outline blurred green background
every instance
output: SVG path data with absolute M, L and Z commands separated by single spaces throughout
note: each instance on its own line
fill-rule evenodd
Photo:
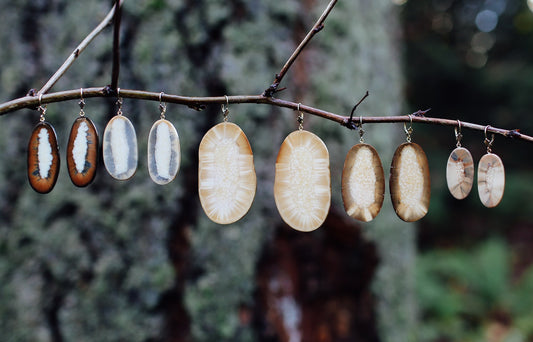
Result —
M 146 168 L 146 143 L 150 127 L 159 117 L 158 103 L 125 99 L 123 110 L 136 127 L 139 144 L 139 168 L 131 181 L 113 181 L 101 163 L 95 182 L 86 188 L 75 188 L 67 177 L 65 151 L 70 127 L 80 111 L 76 101 L 48 104 L 47 119 L 57 131 L 63 165 L 56 188 L 48 195 L 35 194 L 26 180 L 26 146 L 39 113 L 28 109 L 3 116 L 0 121 L 0 341 L 318 341 L 533 341 L 533 227 L 531 197 L 533 192 L 531 144 L 497 136 L 492 150 L 502 158 L 506 169 L 506 190 L 500 206 L 489 210 L 480 204 L 475 187 L 468 198 L 458 202 L 448 193 L 445 176 L 446 159 L 456 145 L 453 128 L 415 124 L 413 140 L 423 147 L 430 163 L 432 194 L 429 214 L 415 225 L 399 221 L 391 207 L 387 188 L 382 212 L 369 225 L 356 222 L 345 215 L 339 190 L 344 157 L 359 135 L 331 122 L 306 115 L 304 127 L 324 139 L 331 155 L 332 207 L 324 226 L 312 233 L 297 233 L 284 224 L 276 210 L 272 192 L 276 154 L 284 137 L 297 127 L 296 112 L 262 105 L 230 105 L 230 121 L 239 124 L 251 141 L 258 180 L 257 194 L 250 212 L 238 223 L 223 227 L 210 222 L 200 208 L 197 191 L 197 147 L 204 133 L 223 118 L 219 106 L 209 106 L 202 112 L 169 103 L 166 117 L 176 125 L 181 140 L 182 164 L 177 178 L 166 187 L 152 183 Z M 346 115 L 367 89 L 371 95 L 358 109 L 356 115 L 402 115 L 430 107 L 429 115 L 533 133 L 529 110 L 533 101 L 533 2 L 522 0 L 339 0 L 324 29 L 314 38 L 280 85 L 288 88 L 275 96 Z M 329 2 L 324 0 L 125 0 L 122 19 L 120 87 L 191 96 L 261 94 Z M 22 0 L 17 2 L 0 0 L 0 102 L 23 96 L 32 88 L 39 89 L 110 9 L 113 1 Z M 111 81 L 112 31 L 109 27 L 89 47 L 51 91 L 107 85 Z M 393 151 L 405 138 L 401 124 L 365 125 L 365 141 L 377 147 L 387 176 Z M 87 99 L 85 111 L 101 132 L 116 111 L 115 98 Z M 471 151 L 476 162 L 485 152 L 482 132 L 463 130 L 463 146 Z

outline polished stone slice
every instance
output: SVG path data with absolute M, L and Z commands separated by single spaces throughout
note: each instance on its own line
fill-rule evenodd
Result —
M 160 119 L 154 123 L 150 131 L 148 141 L 148 168 L 151 179 L 156 183 L 162 185 L 167 184 L 175 178 L 180 166 L 180 143 L 178 134 L 173 124 L 166 119 Z
M 374 219 L 380 211 L 383 203 L 385 187 L 384 172 L 381 161 L 377 152 L 371 145 L 361 143 L 352 147 L 348 153 L 345 160 L 342 176 L 342 196 L 345 210 L 348 215 L 356 219 L 364 222 L 368 222 Z
M 245 215 L 251 207 L 256 191 L 256 177 L 251 147 L 246 136 L 238 125 L 228 122 L 223 122 L 210 129 L 204 136 L 199 147 L 199 166 L 198 170 L 199 186 L 199 195 L 202 207 L 207 216 L 213 221 L 220 224 L 229 224 L 237 221 Z
M 56 134 L 52 126 L 46 122 L 40 122 L 34 129 L 31 135 L 28 146 L 27 169 L 29 182 L 33 189 L 40 193 L 47 193 L 52 190 L 57 180 L 59 171 L 60 164 L 59 151 Z
M 75 121 L 71 129 L 67 149 L 67 166 L 70 178 L 75 186 L 84 187 L 92 182 L 96 174 L 98 159 L 99 138 L 96 128 L 91 120 L 86 117 L 78 117 Z
M 329 154 L 326 146 L 322 140 L 313 133 L 300 129 L 289 134 L 281 145 L 277 158 L 275 169 L 274 193 L 276 206 L 283 220 L 294 229 L 306 232 L 313 231 L 322 225 L 328 215 L 331 199 L 331 193 L 329 159 Z
M 404 143 L 398 147 L 394 154 L 391 166 L 390 185 L 391 198 L 393 206 L 399 218 L 407 222 L 412 222 L 420 219 L 425 216 L 428 211 L 430 199 L 430 176 L 427 158 L 423 150 L 418 144 L 412 143 Z
M 109 121 L 104 131 L 103 140 L 103 158 L 106 169 L 111 176 L 118 180 L 126 180 L 132 177 L 135 173 L 137 168 L 138 156 L 136 132 L 130 120 L 121 115 L 117 115 Z
M 446 171 L 446 176 L 448 188 L 453 197 L 460 200 L 466 198 L 471 191 L 474 179 L 474 165 L 471 153 L 466 149 L 462 147 L 458 147 L 452 151 L 448 159 Z
M 480 159 L 478 167 L 478 191 L 480 199 L 483 205 L 489 208 L 495 207 L 499 204 L 503 197 L 505 185 L 505 172 L 503 164 L 500 158 L 495 154 L 491 153 L 487 153 Z

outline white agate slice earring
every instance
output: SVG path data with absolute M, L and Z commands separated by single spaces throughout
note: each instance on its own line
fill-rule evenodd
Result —
M 162 101 L 163 91 L 160 94 L 160 102 L 159 106 L 160 112 L 160 119 L 154 123 L 150 131 L 148 141 L 148 168 L 151 179 L 156 183 L 162 185 L 167 184 L 175 178 L 179 170 L 181 157 L 180 148 L 180 140 L 176 129 L 172 123 L 165 118 L 166 106 Z
M 104 131 L 103 140 L 103 159 L 106 169 L 111 176 L 118 180 L 126 180 L 131 178 L 136 172 L 138 160 L 138 154 L 136 132 L 130 120 L 122 114 L 122 99 L 120 96 L 120 89 L 118 89 L 118 98 L 117 102 L 118 108 L 117 114 L 108 122 Z

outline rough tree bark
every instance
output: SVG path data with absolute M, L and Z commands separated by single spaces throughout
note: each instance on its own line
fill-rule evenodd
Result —
M 414 260 L 414 226 L 401 223 L 387 205 L 373 224 L 360 226 L 344 215 L 340 195 L 340 175 L 345 154 L 359 137 L 339 125 L 306 116 L 304 126 L 324 139 L 331 153 L 333 207 L 325 227 L 313 234 L 297 234 L 281 223 L 274 204 L 272 190 L 276 153 L 285 135 L 297 127 L 294 114 L 284 109 L 254 105 L 230 105 L 230 121 L 238 123 L 249 137 L 254 153 L 259 187 L 251 211 L 239 223 L 224 227 L 211 223 L 200 209 L 197 192 L 197 148 L 203 134 L 222 118 L 219 106 L 208 106 L 203 114 L 182 106 L 168 105 L 167 118 L 175 123 L 182 142 L 182 165 L 176 181 L 164 187 L 153 184 L 148 175 L 145 162 L 147 132 L 159 115 L 156 103 L 125 99 L 124 112 L 133 122 L 138 133 L 140 163 L 136 176 L 128 182 L 115 182 L 101 166 L 95 183 L 81 190 L 73 187 L 64 168 L 54 191 L 44 196 L 33 193 L 25 178 L 27 139 L 39 116 L 35 111 L 1 118 L 0 215 L 0 303 L 0 335 L 11 341 L 241 341 L 262 340 L 275 341 L 352 339 L 394 341 L 411 341 L 415 315 L 411 280 Z M 198 0 L 194 1 L 126 1 L 123 9 L 120 86 L 187 95 L 261 94 L 327 3 L 319 1 Z M 368 89 L 372 95 L 357 111 L 400 115 L 402 82 L 394 6 L 387 0 L 340 1 L 325 26 L 283 81 L 287 90 L 275 96 L 295 99 L 347 115 L 356 100 Z M 31 88 L 40 88 L 76 45 L 107 13 L 109 2 L 19 1 L 15 3 L 2 0 L 1 43 L 12 48 L 1 50 L 0 95 L 3 101 L 23 95 Z M 98 37 L 53 89 L 57 90 L 108 84 L 111 76 L 111 33 Z M 378 147 L 386 171 L 393 151 L 402 138 L 399 127 L 382 125 L 367 130 L 366 141 Z M 48 105 L 47 119 L 57 130 L 60 146 L 65 146 L 70 126 L 79 111 L 75 102 Z M 107 121 L 117 110 L 112 99 L 90 99 L 84 110 L 102 132 Z M 319 325 L 323 312 L 331 323 Z

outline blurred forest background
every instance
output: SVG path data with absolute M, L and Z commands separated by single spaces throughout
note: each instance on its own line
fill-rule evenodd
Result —
M 497 208 L 487 209 L 480 204 L 475 187 L 467 200 L 455 201 L 446 189 L 445 163 L 456 142 L 452 128 L 415 124 L 413 140 L 423 147 L 431 164 L 432 194 L 429 214 L 417 224 L 405 224 L 394 215 L 387 190 L 384 208 L 373 222 L 362 225 L 345 215 L 340 195 L 340 179 L 345 155 L 359 135 L 331 122 L 306 115 L 304 126 L 322 138 L 330 151 L 333 198 L 331 211 L 323 227 L 312 233 L 298 233 L 282 223 L 275 207 L 272 193 L 275 161 L 281 142 L 297 125 L 294 111 L 260 105 L 230 105 L 230 120 L 240 125 L 251 142 L 258 179 L 257 194 L 251 211 L 238 223 L 223 227 L 210 222 L 200 208 L 197 191 L 197 148 L 204 133 L 223 118 L 219 106 L 209 106 L 202 112 L 169 103 L 167 115 L 179 131 L 183 161 L 177 178 L 166 187 L 152 183 L 146 168 L 146 142 L 151 124 L 159 118 L 158 103 L 125 99 L 123 109 L 138 131 L 140 161 L 137 174 L 127 182 L 113 181 L 101 164 L 95 182 L 85 189 L 74 188 L 68 177 L 64 153 L 70 127 L 80 111 L 76 101 L 48 104 L 47 119 L 57 130 L 63 166 L 55 189 L 48 195 L 35 194 L 26 180 L 26 146 L 39 114 L 33 110 L 22 110 L 0 118 L 0 341 L 318 341 L 533 341 L 533 203 L 531 144 L 497 137 L 493 149 L 504 161 L 507 182 L 503 200 Z M 529 111 L 533 104 L 533 34 L 533 2 L 525 0 L 340 0 L 320 31 L 281 83 L 288 88 L 276 96 L 345 115 L 367 89 L 371 96 L 359 107 L 356 115 L 402 115 L 431 107 L 428 115 L 533 132 Z M 120 87 L 193 96 L 261 94 L 328 3 L 324 0 L 126 0 L 122 18 Z M 32 88 L 39 89 L 85 36 L 99 23 L 112 6 L 111 1 L 0 0 L 0 102 L 23 96 Z M 52 91 L 110 84 L 112 31 L 110 27 L 91 44 Z M 393 150 L 405 139 L 401 125 L 365 125 L 365 141 L 377 147 L 387 176 Z M 85 111 L 102 133 L 106 123 L 116 112 L 115 99 L 87 99 Z M 485 152 L 482 133 L 465 130 L 463 142 L 477 161 Z

